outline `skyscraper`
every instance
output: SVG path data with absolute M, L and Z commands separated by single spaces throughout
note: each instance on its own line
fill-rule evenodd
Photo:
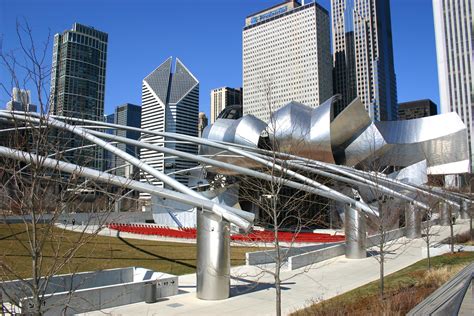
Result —
M 331 5 L 333 40 L 334 84 L 334 92 L 342 95 L 342 98 L 336 106 L 335 115 L 342 111 L 355 97 L 359 96 L 373 120 L 397 120 L 397 94 L 393 55 L 390 4 L 389 0 L 331 0 Z
M 104 171 L 109 171 L 109 170 L 114 168 L 115 166 L 114 155 L 110 152 L 107 150 L 103 149 L 103 162 L 102 167 Z M 106 123 L 110 123 L 114 124 L 115 122 L 115 113 L 113 113 L 104 116 L 104 120 Z M 108 129 L 104 131 L 109 134 L 116 135 L 116 130 L 112 129 Z
M 199 82 L 180 60 L 176 59 L 173 72 L 173 59 L 171 57 L 145 77 L 142 83 L 142 114 L 141 127 L 147 129 L 160 132 L 172 132 L 192 136 L 198 136 L 199 89 Z M 172 177 L 184 184 L 188 185 L 188 176 L 175 172 L 196 166 L 194 162 L 178 158 L 171 158 L 163 159 L 166 155 L 145 149 L 141 149 L 140 155 L 142 160 L 156 169 L 166 173 L 173 173 Z M 142 134 L 142 140 L 160 146 L 164 146 L 189 153 L 197 154 L 197 145 L 171 141 L 164 143 L 164 137 Z M 147 174 L 143 173 L 142 180 L 163 186 L 163 184 Z
M 217 118 L 220 112 L 226 107 L 230 105 L 242 105 L 242 88 L 235 88 L 237 89 L 226 87 L 214 89 L 211 92 L 211 124 L 213 124 Z
M 31 91 L 29 90 L 20 89 L 15 87 L 12 92 L 12 100 L 7 103 L 6 108 L 9 111 L 18 111 L 35 112 L 38 110 L 37 109 L 36 105 L 31 104 Z
M 455 111 L 461 117 L 467 127 L 471 166 L 471 173 L 474 173 L 473 167 L 474 155 L 473 151 L 474 145 L 473 133 L 474 125 L 473 118 L 474 94 L 474 86 L 473 76 L 474 60 L 473 5 L 472 0 L 433 0 L 434 19 L 435 29 L 438 72 L 440 99 L 440 112 L 445 113 Z
M 330 49 L 330 25 L 328 12 L 318 4 L 314 2 L 302 6 L 298 1 L 290 0 L 247 17 L 243 31 L 243 108 L 244 114 L 252 114 L 265 121 L 269 121 L 270 114 L 291 101 L 296 101 L 314 107 L 322 103 L 332 96 L 332 65 Z
M 53 51 L 51 81 L 51 99 L 50 110 L 52 114 L 95 120 L 102 120 L 104 113 L 104 100 L 108 35 L 91 27 L 75 23 L 72 29 L 55 35 Z M 72 158 L 75 162 L 85 163 L 98 169 L 102 169 L 102 150 L 96 149 L 85 149 L 80 152 L 76 152 Z M 69 138 L 67 147 L 76 147 L 81 145 L 82 140 L 64 135 L 65 140 Z
M 116 107 L 114 117 L 114 123 L 116 124 L 140 128 L 141 124 L 141 106 L 127 103 Z M 132 178 L 138 178 L 138 169 L 119 157 L 114 157 L 114 166 L 116 167 L 115 174 L 121 176 Z M 127 130 L 117 130 L 115 135 L 135 140 L 137 140 L 141 137 L 140 132 Z M 116 146 L 122 150 L 135 157 L 139 157 L 139 152 L 136 146 L 120 143 Z

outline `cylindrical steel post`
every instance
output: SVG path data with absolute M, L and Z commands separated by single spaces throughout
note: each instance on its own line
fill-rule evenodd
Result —
M 405 217 L 406 237 L 410 239 L 422 238 L 421 237 L 421 225 L 422 217 L 420 212 L 413 203 L 407 203 L 405 209 Z
M 362 211 L 358 209 L 353 205 L 345 205 L 345 214 L 344 218 L 345 224 L 345 238 L 346 252 L 345 254 L 346 258 L 355 259 L 359 259 L 366 258 L 367 254 L 366 249 L 367 245 L 366 226 L 366 220 L 364 215 Z
M 450 226 L 451 222 L 451 218 L 449 210 L 449 206 L 445 201 L 441 201 L 439 204 L 439 224 L 442 226 Z
M 197 210 L 197 298 L 205 300 L 219 300 L 228 298 L 230 291 L 230 223 L 211 213 Z
M 467 200 L 462 200 L 460 210 L 460 218 L 463 219 L 469 219 L 469 208 L 470 206 Z

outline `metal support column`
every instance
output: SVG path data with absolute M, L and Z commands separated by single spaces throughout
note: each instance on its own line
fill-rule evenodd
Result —
M 212 213 L 197 210 L 197 298 L 205 300 L 220 300 L 228 298 L 230 293 L 230 223 Z
M 469 209 L 470 205 L 469 205 L 468 201 L 464 200 L 462 200 L 460 210 L 460 218 L 463 219 L 469 219 Z
M 439 222 L 440 226 L 450 226 L 451 221 L 451 217 L 449 209 L 449 205 L 444 201 L 440 201 L 442 202 L 439 202 Z
M 422 215 L 420 212 L 413 203 L 407 203 L 405 207 L 405 221 L 406 237 L 410 239 L 422 238 L 421 237 L 421 229 Z
M 366 226 L 366 220 L 365 216 L 361 210 L 356 208 L 354 205 L 349 204 L 345 206 L 345 214 L 344 218 L 345 224 L 345 232 L 346 258 L 355 259 L 359 259 L 366 258 L 367 254 L 366 249 L 367 245 Z

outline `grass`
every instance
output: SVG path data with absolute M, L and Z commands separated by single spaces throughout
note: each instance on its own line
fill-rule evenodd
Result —
M 196 245 L 192 244 L 133 239 L 125 239 L 102 236 L 94 236 L 87 244 L 79 248 L 71 261 L 61 269 L 59 273 L 68 273 L 134 266 L 144 267 L 157 271 L 179 275 L 196 272 Z M 15 272 L 22 277 L 31 277 L 31 258 L 28 248 L 23 246 L 28 244 L 28 235 L 25 231 L 26 226 L 22 224 L 10 225 L 0 224 L 0 264 L 5 263 L 13 267 Z M 74 249 L 80 234 L 75 232 L 54 228 L 53 233 L 48 236 L 43 252 L 43 272 L 56 260 L 54 249 L 59 249 L 59 256 L 64 255 L 69 249 Z M 256 251 L 256 248 L 238 247 L 231 247 L 231 265 L 240 265 L 245 264 L 245 253 L 249 251 Z M 13 275 L 0 268 L 0 280 L 15 279 Z
M 432 267 L 431 271 L 427 271 L 427 260 L 422 260 L 404 269 L 390 275 L 386 276 L 385 298 L 382 302 L 379 298 L 379 292 L 378 281 L 373 282 L 328 300 L 322 302 L 318 302 L 293 314 L 295 316 L 318 315 L 404 315 L 453 276 L 465 266 L 471 263 L 474 259 L 474 253 L 465 252 L 440 256 L 432 258 Z

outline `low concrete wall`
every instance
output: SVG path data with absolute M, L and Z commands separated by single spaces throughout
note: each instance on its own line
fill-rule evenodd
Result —
M 268 250 L 262 251 L 250 252 L 246 253 L 246 265 L 255 265 L 271 263 L 275 262 L 276 250 Z M 306 246 L 289 248 L 283 248 L 282 246 L 282 251 L 288 252 L 284 256 L 286 258 L 297 255 L 320 249 L 336 244 L 337 243 L 331 243 L 329 244 L 322 244 Z
M 288 258 L 288 269 L 293 270 L 326 260 L 345 254 L 345 244 L 344 243 L 325 248 L 312 251 L 294 256 Z M 386 241 L 389 241 L 403 237 L 405 234 L 405 227 L 393 230 L 386 233 Z M 372 247 L 376 245 L 380 242 L 380 235 L 374 235 L 367 238 L 367 247 Z
M 145 284 L 152 282 L 156 288 L 156 298 L 176 295 L 178 291 L 178 276 L 156 272 L 142 268 L 129 267 L 131 268 L 115 269 L 93 272 L 86 272 L 73 275 L 61 275 L 51 278 L 50 283 L 46 289 L 44 307 L 45 315 L 69 315 L 140 302 L 145 301 Z M 33 305 L 31 298 L 27 297 L 21 287 L 25 285 L 19 281 L 11 281 L 3 288 L 10 295 L 14 295 L 21 299 L 22 312 L 27 313 Z M 8 296 L 3 293 L 4 302 Z
M 384 235 L 385 242 L 391 241 L 402 237 L 405 236 L 405 227 L 403 227 L 386 232 Z M 373 235 L 367 238 L 367 248 L 376 246 L 380 243 L 381 239 L 382 238 L 380 234 L 376 235 Z
M 339 244 L 322 249 L 291 257 L 288 260 L 288 269 L 293 270 L 307 266 L 316 263 L 323 261 L 339 256 L 343 255 L 345 252 L 345 243 Z
M 134 280 L 134 270 L 133 266 L 128 268 L 112 269 L 100 271 L 96 271 L 84 272 L 73 274 L 58 275 L 53 277 L 48 280 L 43 293 L 47 295 L 72 290 L 76 291 L 81 289 L 112 285 L 117 284 L 133 282 Z M 29 289 L 26 283 L 18 280 L 14 281 L 3 282 L 2 286 L 0 290 L 3 297 L 24 297 L 29 295 Z M 45 279 L 40 280 L 40 286 L 45 283 Z M 31 279 L 26 279 L 27 283 L 31 283 Z

